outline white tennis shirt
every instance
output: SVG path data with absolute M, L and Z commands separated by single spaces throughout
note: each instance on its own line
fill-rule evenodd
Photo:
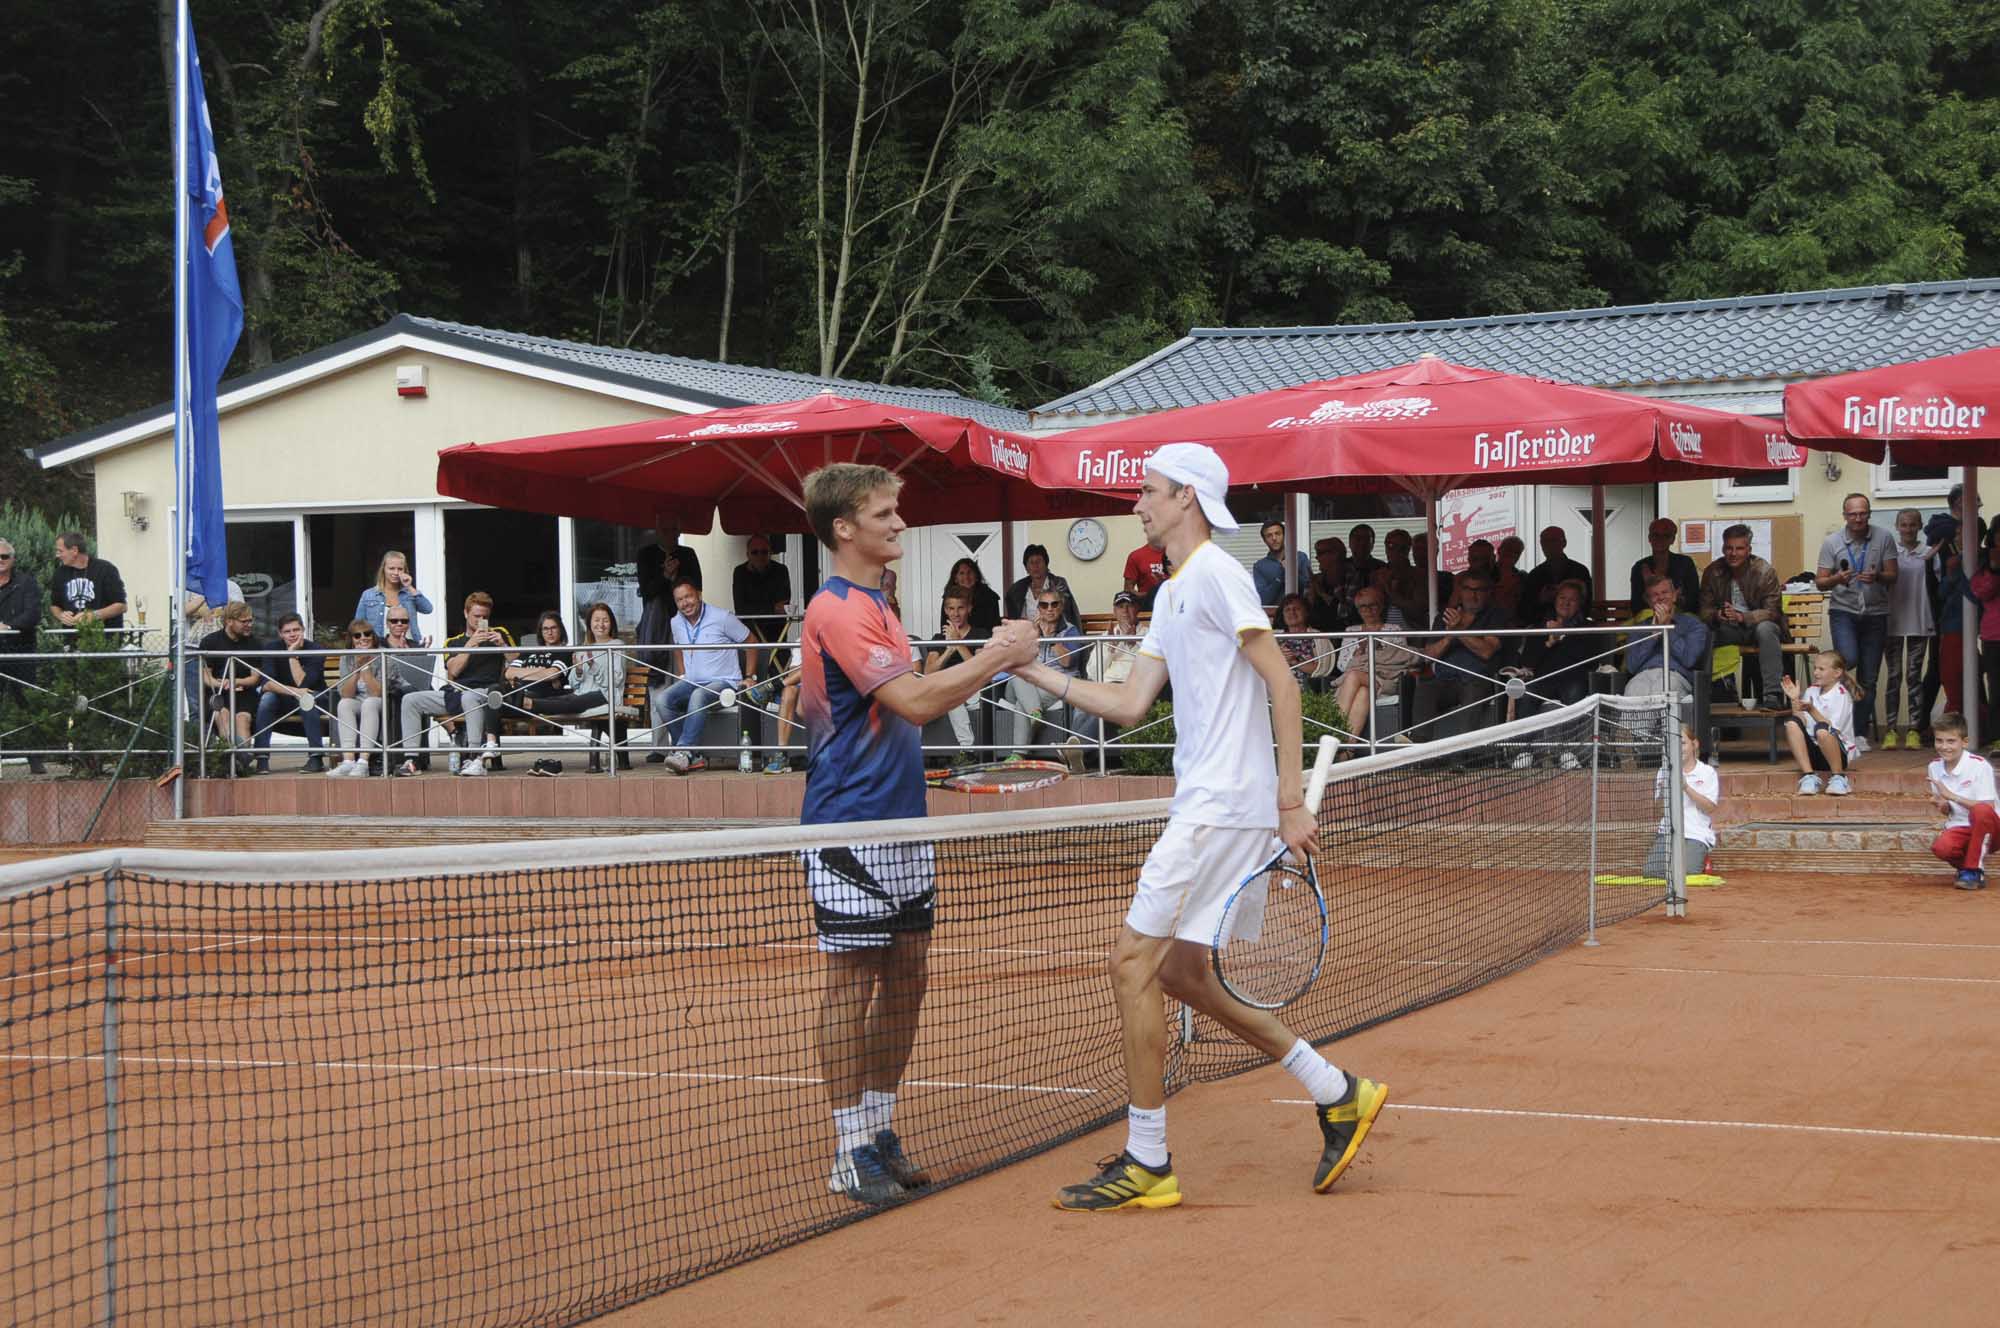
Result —
M 1947 771 L 1941 759 L 1933 760 L 1928 767 L 1928 778 L 1957 796 L 1979 803 L 1994 803 L 1997 797 L 1995 779 L 1992 768 L 1985 758 L 1967 750 L 1961 754 L 1955 770 Z M 1947 828 L 1970 826 L 1970 812 L 1966 806 L 1951 801 L 1947 816 Z
M 1195 824 L 1276 829 L 1278 822 L 1276 769 L 1266 687 L 1241 650 L 1244 633 L 1271 630 L 1270 618 L 1260 605 L 1248 570 L 1212 542 L 1203 542 L 1158 590 L 1152 617 L 1139 651 L 1165 661 L 1173 691 L 1176 791 L 1169 810 L 1172 818 Z
M 1717 837 L 1710 814 L 1704 811 L 1691 800 L 1683 798 L 1683 839 L 1696 841 L 1711 849 L 1716 846 Z M 1719 774 L 1713 766 L 1697 760 L 1693 769 L 1682 773 L 1683 783 L 1713 803 L 1719 803 Z M 1665 797 L 1666 775 L 1664 771 L 1655 780 L 1655 794 Z M 1664 834 L 1670 830 L 1671 812 L 1663 815 L 1657 827 Z

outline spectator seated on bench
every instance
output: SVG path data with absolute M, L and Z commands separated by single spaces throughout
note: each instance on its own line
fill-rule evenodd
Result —
M 1488 602 L 1492 588 L 1485 574 L 1469 571 L 1455 578 L 1451 602 L 1435 619 L 1432 631 L 1440 633 L 1421 649 L 1434 663 L 1433 677 L 1417 683 L 1415 727 L 1425 739 L 1467 732 L 1491 722 L 1491 701 L 1495 694 L 1494 676 L 1505 661 L 1502 637 L 1484 634 L 1508 626 L 1504 615 Z
M 526 682 L 517 703 L 528 718 L 551 722 L 555 719 L 585 720 L 594 731 L 601 726 L 621 769 L 630 769 L 629 756 L 618 746 L 618 720 L 636 718 L 645 701 L 645 671 L 642 664 L 625 669 L 613 611 L 607 604 L 598 601 L 586 609 L 587 645 L 574 650 L 555 650 L 567 637 L 558 613 L 544 612 L 536 630 L 543 648 L 525 653 L 516 669 Z M 594 773 L 602 768 L 594 739 L 588 767 Z M 527 677 L 528 671 L 545 654 L 536 677 Z
M 1697 679 L 1706 656 L 1708 630 L 1697 616 L 1679 609 L 1679 588 L 1670 576 L 1655 574 L 1647 581 L 1646 589 L 1654 622 L 1672 622 L 1672 630 L 1664 643 L 1657 632 L 1644 632 L 1626 648 L 1626 669 L 1628 677 L 1623 690 L 1626 696 L 1657 695 L 1670 689 L 1683 706 L 1694 698 Z M 1663 652 L 1668 668 L 1662 668 Z
M 476 752 L 458 767 L 461 774 L 484 774 L 488 756 L 498 760 L 497 721 L 503 698 L 504 674 L 514 657 L 496 650 L 472 653 L 484 647 L 513 647 L 515 641 L 505 628 L 491 625 L 492 598 L 486 592 L 474 590 L 463 603 L 465 630 L 444 642 L 445 678 L 443 686 L 403 695 L 400 710 L 405 742 L 420 741 L 426 730 L 423 720 L 429 717 L 463 715 L 467 740 Z M 406 760 L 399 773 L 415 774 L 414 762 Z
M 1015 754 L 1026 755 L 1039 727 L 1044 724 L 1074 730 L 1063 747 L 1081 743 L 1087 722 L 1057 695 L 1046 692 L 1018 676 L 1009 675 L 1003 692 L 1009 708 L 1011 746 Z M 1067 600 L 1061 587 L 1045 587 L 1034 595 L 1036 635 L 1044 639 L 1038 649 L 1037 660 L 1070 677 L 1083 677 L 1091 652 L 1090 644 L 1070 645 L 1068 641 L 1086 642 L 1081 629 L 1067 617 Z
M 301 615 L 288 612 L 279 621 L 279 649 L 267 658 L 256 708 L 257 766 L 261 774 L 270 772 L 270 732 L 286 716 L 297 713 L 311 752 L 304 769 L 309 774 L 324 770 L 322 710 L 330 708 L 331 693 L 324 674 L 328 655 L 308 640 Z
M 1399 699 L 1401 683 L 1419 657 L 1402 635 L 1387 631 L 1388 598 L 1385 590 L 1369 584 L 1356 592 L 1353 602 L 1361 622 L 1345 634 L 1338 653 L 1339 676 L 1335 688 L 1336 701 L 1357 739 L 1369 735 L 1377 705 Z
M 1855 738 L 1853 688 L 1847 676 L 1843 657 L 1830 649 L 1814 655 L 1812 665 L 1813 685 L 1803 690 L 1788 676 L 1781 684 L 1790 709 L 1782 719 L 1786 740 L 1801 773 L 1798 794 L 1815 795 L 1823 791 L 1836 797 L 1852 792 L 1848 772 L 1859 751 Z M 1820 772 L 1828 772 L 1823 785 Z

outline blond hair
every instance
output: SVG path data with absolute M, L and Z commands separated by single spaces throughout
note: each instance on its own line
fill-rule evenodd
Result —
M 808 520 L 815 535 L 826 548 L 837 551 L 834 523 L 839 520 L 856 521 L 861 504 L 872 495 L 882 490 L 899 491 L 902 483 L 899 477 L 881 466 L 850 463 L 834 463 L 814 471 L 805 478 L 804 491 Z
M 407 572 L 409 565 L 408 556 L 401 551 L 391 549 L 384 552 L 378 566 L 375 586 L 385 599 L 398 592 L 399 588 L 390 586 L 387 576 L 387 563 L 391 558 L 401 560 Z

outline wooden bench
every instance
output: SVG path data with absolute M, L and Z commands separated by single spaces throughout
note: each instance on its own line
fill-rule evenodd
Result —
M 1786 638 L 1780 648 L 1787 661 L 1808 659 L 1818 648 L 1827 624 L 1828 596 L 1821 592 L 1781 593 Z M 1705 696 L 1697 700 L 1697 734 L 1703 737 L 1705 747 L 1712 752 L 1723 728 L 1752 729 L 1763 727 L 1767 734 L 1767 761 L 1774 763 L 1778 760 L 1778 735 L 1781 718 L 1787 711 L 1762 707 L 1750 709 L 1741 704 L 1707 705 Z M 1702 669 L 1712 689 L 1714 682 L 1714 655 L 1719 646 L 1712 633 Z M 1736 646 L 1745 660 L 1760 653 L 1754 644 Z M 1739 697 L 1744 685 L 1738 680 Z

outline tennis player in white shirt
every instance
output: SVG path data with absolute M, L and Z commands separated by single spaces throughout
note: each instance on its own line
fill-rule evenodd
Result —
M 1947 711 L 1933 725 L 1933 745 L 1938 758 L 1928 765 L 1928 781 L 1935 805 L 1946 818 L 1946 826 L 1931 847 L 1933 853 L 1957 869 L 1957 886 L 1965 891 L 1984 888 L 1983 862 L 1991 842 L 2000 834 L 2000 812 L 1993 769 L 1984 757 L 1967 749 L 1967 725 L 1963 715 Z
M 1282 1064 L 1312 1097 L 1324 1144 L 1311 1183 L 1323 1193 L 1349 1166 L 1387 1097 L 1384 1085 L 1342 1073 L 1270 1012 L 1245 1005 L 1227 993 L 1213 973 L 1208 947 L 1232 888 L 1269 859 L 1274 832 L 1296 855 L 1312 853 L 1317 823 L 1304 808 L 1300 695 L 1244 566 L 1210 541 L 1210 531 L 1238 528 L 1226 505 L 1228 470 L 1212 448 L 1176 442 L 1149 456 L 1136 510 L 1150 545 L 1165 552 L 1176 572 L 1157 591 L 1153 616 L 1128 679 L 1114 684 L 1074 678 L 1036 662 L 1016 673 L 1059 699 L 1124 727 L 1141 723 L 1170 677 L 1174 685 L 1176 790 L 1167 826 L 1143 866 L 1132 904 L 1110 956 L 1110 972 L 1121 1018 L 1129 1101 L 1127 1146 L 1090 1180 L 1061 1190 L 1054 1202 L 1059 1210 L 1092 1212 L 1176 1206 L 1182 1198 L 1167 1146 L 1164 1083 L 1166 1028 L 1163 993 L 1201 1012 Z

